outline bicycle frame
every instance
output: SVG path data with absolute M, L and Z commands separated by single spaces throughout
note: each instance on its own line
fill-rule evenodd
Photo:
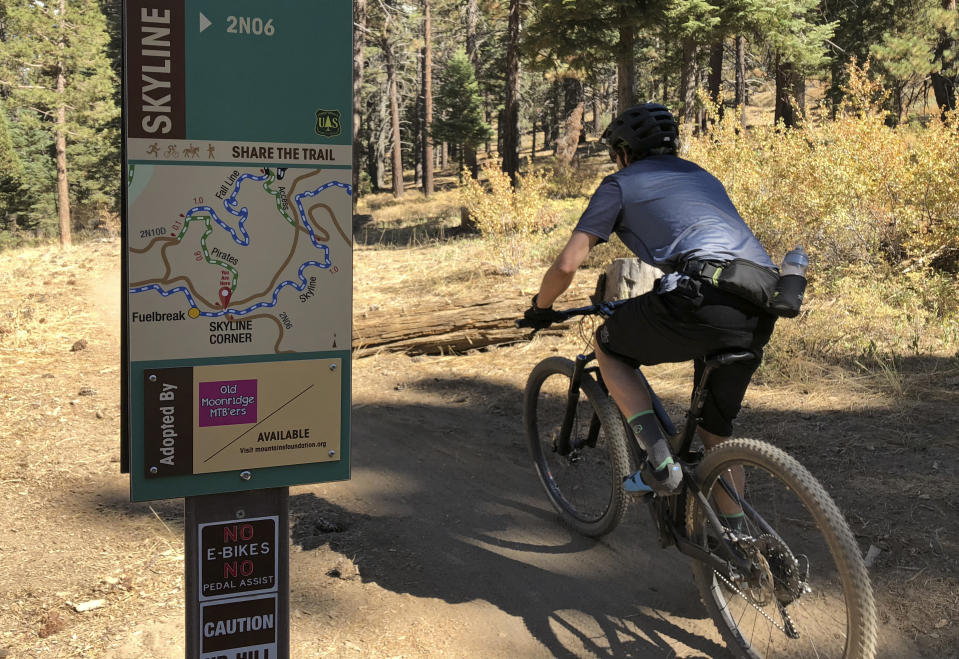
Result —
M 681 458 L 686 484 L 686 496 L 696 496 L 710 525 L 719 531 L 723 541 L 719 549 L 720 554 L 707 551 L 677 532 L 683 522 L 669 504 L 659 500 L 651 502 L 653 516 L 660 534 L 660 541 L 663 546 L 674 544 L 680 552 L 708 565 L 722 574 L 730 576 L 734 569 L 749 570 L 749 562 L 733 551 L 729 544 L 730 540 L 723 531 L 724 527 L 693 476 L 691 464 L 698 458 L 690 449 L 705 401 L 706 394 L 705 383 L 717 364 L 707 364 L 695 387 L 678 448 L 673 452 Z M 595 446 L 600 428 L 599 418 L 593 413 L 586 439 L 578 443 L 570 441 L 573 423 L 581 394 L 581 383 L 585 373 L 595 373 L 598 382 L 604 391 L 608 392 L 597 367 L 586 368 L 595 358 L 595 352 L 577 355 L 568 389 L 565 413 L 556 445 L 556 452 L 564 456 L 584 446 Z M 641 370 L 637 368 L 637 373 L 649 391 L 655 415 L 668 435 L 675 437 L 678 433 L 662 402 Z M 771 528 L 738 494 L 724 479 L 719 479 L 723 487 L 733 500 L 737 501 L 765 529 Z
M 636 371 L 649 392 L 654 412 L 663 429 L 669 437 L 678 437 L 678 447 L 674 441 L 671 449 L 682 465 L 686 489 L 683 496 L 672 497 L 673 501 L 654 497 L 649 499 L 652 514 L 658 530 L 662 546 L 675 545 L 680 552 L 709 565 L 723 575 L 731 576 L 734 568 L 749 571 L 749 562 L 733 550 L 731 543 L 734 539 L 723 525 L 696 481 L 693 470 L 700 455 L 690 450 L 706 399 L 706 384 L 710 375 L 716 367 L 743 356 L 728 355 L 706 360 L 701 376 L 695 386 L 681 435 L 677 430 L 660 399 L 641 370 L 637 367 Z M 567 393 L 567 401 L 563 421 L 555 447 L 557 453 L 565 457 L 583 446 L 595 446 L 600 428 L 599 418 L 593 413 L 586 439 L 577 444 L 570 439 L 581 392 L 581 383 L 585 373 L 594 374 L 604 392 L 608 390 L 597 367 L 586 368 L 595 358 L 595 352 L 577 355 Z M 683 511 L 675 503 L 690 495 L 697 498 L 709 525 L 715 529 L 721 542 L 716 552 L 705 550 L 685 537 Z M 609 317 L 626 299 L 565 310 L 566 318 L 594 314 Z M 776 534 L 765 520 L 748 504 L 723 477 L 719 482 L 728 495 L 767 532 Z M 639 459 L 645 459 L 644 451 L 640 450 Z

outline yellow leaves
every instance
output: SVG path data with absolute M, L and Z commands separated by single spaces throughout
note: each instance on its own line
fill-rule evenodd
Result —
M 862 261 L 931 261 L 959 248 L 959 130 L 937 121 L 922 129 L 885 126 L 880 112 L 841 113 L 835 121 L 808 119 L 802 127 L 789 130 L 760 127 L 744 130 L 728 116 L 703 137 L 691 141 L 689 156 L 721 179 L 743 217 L 776 258 L 797 243 L 805 245 L 818 269 Z M 863 104 L 874 91 L 860 80 L 857 94 Z
M 460 191 L 462 201 L 487 243 L 496 267 L 505 274 L 514 274 L 528 261 L 535 242 L 535 236 L 551 229 L 559 222 L 560 215 L 549 198 L 549 174 L 542 172 L 533 172 L 525 177 L 518 176 L 516 189 L 512 185 L 509 178 L 495 163 L 489 162 L 482 169 L 482 178 L 486 179 L 488 187 L 464 174 L 464 183 Z

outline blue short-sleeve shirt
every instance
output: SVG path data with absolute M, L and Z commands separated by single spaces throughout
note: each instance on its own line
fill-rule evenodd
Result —
M 723 261 L 744 259 L 765 267 L 776 268 L 768 255 L 733 205 L 721 182 L 696 164 L 675 156 L 664 155 L 644 158 L 605 178 L 594 193 L 575 230 L 596 236 L 606 242 L 614 231 L 629 249 L 645 262 L 670 272 L 683 260 L 696 259 Z

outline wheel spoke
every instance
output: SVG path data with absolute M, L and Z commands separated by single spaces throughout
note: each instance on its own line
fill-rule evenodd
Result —
M 734 544 L 738 553 L 748 562 L 751 568 L 734 582 L 696 562 L 692 568 L 708 609 L 728 643 L 738 644 L 749 657 L 846 657 L 846 644 L 856 645 L 856 659 L 862 647 L 868 657 L 875 642 L 875 616 L 871 590 L 855 541 L 828 495 L 800 465 L 777 449 L 753 440 L 733 440 L 710 452 L 697 470 L 704 493 L 714 508 L 732 500 L 740 503 L 746 512 L 741 531 Z M 687 510 L 688 537 L 707 544 L 709 530 L 695 500 Z M 726 478 L 738 467 L 745 475 L 741 493 L 728 491 L 733 481 Z M 751 608 L 754 617 L 751 622 L 745 615 Z M 854 633 L 856 641 L 847 642 Z
M 567 410 L 572 363 L 552 357 L 536 367 L 530 377 L 525 396 L 525 419 L 532 457 L 551 502 L 569 526 L 586 535 L 598 536 L 608 532 L 618 524 L 627 505 L 620 479 L 629 472 L 628 452 L 618 414 L 607 395 L 588 374 L 582 377 L 579 399 L 570 424 L 569 444 L 574 449 L 565 456 L 556 451 Z

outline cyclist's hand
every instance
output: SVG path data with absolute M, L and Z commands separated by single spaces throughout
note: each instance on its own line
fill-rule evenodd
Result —
M 562 322 L 567 319 L 565 315 L 554 310 L 551 306 L 547 308 L 541 308 L 537 306 L 537 298 L 534 296 L 531 306 L 524 314 L 523 319 L 523 325 L 537 329 L 543 329 L 550 326 L 553 322 Z

